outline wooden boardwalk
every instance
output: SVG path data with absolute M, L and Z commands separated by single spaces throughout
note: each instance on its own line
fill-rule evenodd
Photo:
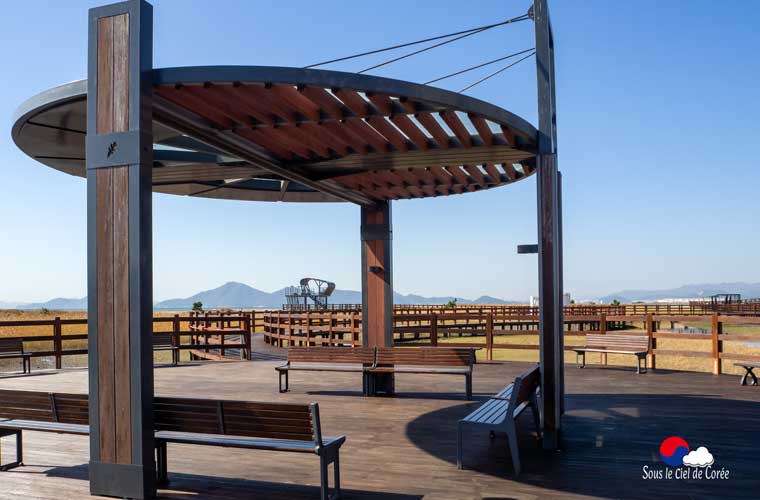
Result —
M 479 404 L 478 400 L 499 390 L 527 367 L 527 363 L 477 364 L 474 382 L 475 402 L 463 400 L 460 377 L 398 375 L 396 398 L 362 398 L 360 377 L 353 374 L 292 374 L 290 394 L 277 393 L 276 360 L 264 360 L 198 364 L 156 368 L 156 393 L 166 395 L 303 402 L 319 401 L 325 435 L 345 434 L 348 438 L 340 456 L 345 499 L 481 499 L 610 497 L 615 498 L 701 498 L 706 496 L 756 498 L 760 483 L 756 455 L 760 447 L 760 389 L 738 386 L 738 377 L 661 371 L 637 376 L 632 369 L 566 367 L 568 398 L 562 452 L 547 454 L 537 448 L 530 415 L 524 414 L 518 422 L 524 473 L 515 479 L 503 436 L 490 443 L 487 434 L 467 433 L 465 439 L 465 471 L 455 469 L 455 423 Z M 318 462 L 315 456 L 169 445 L 170 490 L 160 490 L 161 497 L 176 499 L 305 499 L 318 497 Z M 0 499 L 80 499 L 88 496 L 87 467 L 88 443 L 86 438 L 29 432 L 25 434 L 26 467 L 0 474 Z M 664 469 L 657 452 L 661 440 L 672 435 L 682 436 L 694 448 L 705 445 L 715 457 L 715 468 L 730 469 L 730 479 L 708 481 L 642 480 L 642 468 Z M 65 370 L 24 376 L 0 376 L 0 388 L 78 392 L 86 391 L 86 370 Z M 6 462 L 13 451 L 10 438 L 5 438 L 3 455 Z

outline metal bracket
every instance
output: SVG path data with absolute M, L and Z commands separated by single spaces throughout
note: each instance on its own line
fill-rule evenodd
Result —
M 362 241 L 373 240 L 392 240 L 392 231 L 389 225 L 385 224 L 367 224 L 361 226 L 360 232 Z
M 152 148 L 152 141 L 146 136 L 144 141 L 139 130 L 106 134 L 86 135 L 86 156 L 87 170 L 92 169 L 139 164 L 143 156 L 144 148 Z

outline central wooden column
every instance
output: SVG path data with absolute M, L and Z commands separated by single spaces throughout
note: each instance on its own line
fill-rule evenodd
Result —
M 152 53 L 152 7 L 143 1 L 134 0 L 92 9 L 89 13 L 89 52 L 87 116 L 88 256 L 88 306 L 90 437 L 90 489 L 92 494 L 142 499 L 154 497 L 156 493 L 153 424 L 152 304 L 151 180 L 152 160 L 151 95 Z
M 393 296 L 392 273 L 392 216 L 390 201 L 378 203 L 375 207 L 361 207 L 362 311 L 362 339 L 364 347 L 393 347 Z M 378 392 L 389 394 L 394 393 L 394 377 L 392 373 L 375 376 L 373 388 Z

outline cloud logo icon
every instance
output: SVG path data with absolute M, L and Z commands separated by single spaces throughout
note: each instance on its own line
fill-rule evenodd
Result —
M 683 457 L 683 464 L 690 467 L 705 467 L 714 463 L 714 459 L 713 456 L 706 447 L 701 446 L 695 450 L 690 452 Z

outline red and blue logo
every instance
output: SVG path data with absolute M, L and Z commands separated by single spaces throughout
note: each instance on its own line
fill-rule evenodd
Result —
M 689 445 L 683 438 L 676 436 L 672 436 L 665 439 L 661 444 L 659 449 L 661 458 L 667 465 L 676 467 L 684 464 L 683 460 L 686 455 L 689 454 Z

